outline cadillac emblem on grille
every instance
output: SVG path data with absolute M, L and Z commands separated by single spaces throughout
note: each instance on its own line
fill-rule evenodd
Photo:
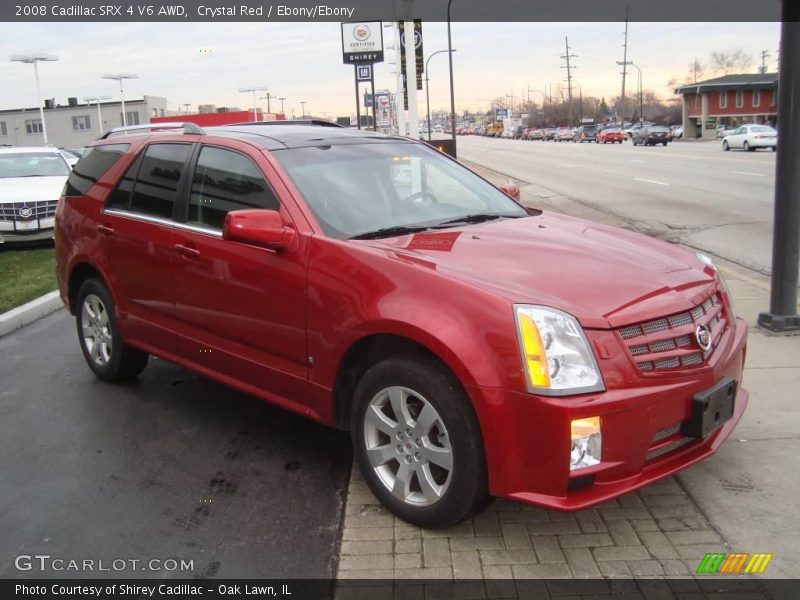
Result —
M 703 325 L 698 325 L 695 331 L 695 337 L 698 344 L 701 349 L 705 352 L 709 351 L 712 346 L 712 341 L 711 334 L 707 327 Z
M 18 214 L 20 218 L 26 219 L 31 217 L 33 213 L 33 210 L 29 207 L 25 206 L 18 208 Z

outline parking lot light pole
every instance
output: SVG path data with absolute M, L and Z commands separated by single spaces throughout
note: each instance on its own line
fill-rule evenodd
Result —
M 258 122 L 257 112 L 258 108 L 257 107 L 256 92 L 265 91 L 269 89 L 266 87 L 252 87 L 248 88 L 240 88 L 239 91 L 241 93 L 252 93 L 253 103 L 253 122 Z
M 12 62 L 20 62 L 29 64 L 33 64 L 34 68 L 37 94 L 44 145 L 46 146 L 48 143 L 44 113 L 43 99 L 41 94 L 38 70 L 38 62 L 47 61 L 59 61 L 59 56 L 40 53 L 41 54 L 19 55 L 13 55 L 9 57 Z
M 796 168 L 800 159 L 800 133 L 796 126 L 800 116 L 800 76 L 795 67 L 800 59 L 800 6 L 793 0 L 783 0 L 782 6 L 779 81 L 779 93 L 778 138 L 780 145 L 776 159 L 776 174 L 770 306 L 769 312 L 762 312 L 758 317 L 758 325 L 773 332 L 800 331 L 800 316 L 797 309 L 798 291 L 798 268 L 800 264 L 800 171 Z
M 451 8 L 452 0 L 448 0 L 447 9 L 447 27 L 448 49 L 450 88 L 451 112 L 451 131 L 453 147 L 453 157 L 455 158 L 457 154 L 456 145 L 456 116 L 455 111 L 454 88 L 453 61 L 453 52 L 451 34 Z
M 305 118 L 305 103 L 306 105 L 307 101 L 300 101 L 302 112 L 302 117 L 300 118 Z
M 98 125 L 100 129 L 100 135 L 103 135 L 104 131 L 103 132 L 102 117 L 100 103 L 103 100 L 109 100 L 112 98 L 109 96 L 94 96 L 90 97 L 84 97 L 83 100 L 90 104 L 93 102 L 95 102 L 97 106 L 98 121 Z
M 431 131 L 431 119 L 430 110 L 429 87 L 429 61 L 437 54 L 449 52 L 450 51 L 448 49 L 436 51 L 430 54 L 425 64 L 425 75 L 426 97 L 427 120 L 428 140 L 432 140 Z M 454 48 L 452 52 L 457 51 Z
M 107 74 L 102 76 L 101 78 L 118 81 L 119 85 L 121 103 L 122 121 L 122 126 L 127 126 L 127 119 L 124 102 L 123 80 L 128 79 L 138 79 L 138 74 L 130 73 L 118 73 L 116 74 Z

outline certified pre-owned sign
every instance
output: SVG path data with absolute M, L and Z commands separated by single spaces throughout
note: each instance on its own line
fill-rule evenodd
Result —
M 381 21 L 368 21 L 366 22 L 350 22 L 342 23 L 342 38 L 343 60 L 344 64 L 383 62 L 383 42 Z

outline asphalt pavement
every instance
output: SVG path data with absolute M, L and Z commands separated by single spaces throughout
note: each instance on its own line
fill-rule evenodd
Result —
M 152 360 L 138 381 L 121 386 L 99 382 L 85 364 L 78 346 L 73 319 L 63 309 L 0 339 L 0 507 L 0 578 L 45 577 L 323 578 L 334 572 L 351 461 L 348 436 L 229 389 L 161 360 Z M 63 570 L 41 569 L 35 559 L 31 570 L 19 570 L 14 563 L 18 555 L 50 555 Z M 94 571 L 65 570 L 69 560 L 94 560 Z M 141 560 L 107 572 L 97 571 L 101 558 L 109 568 L 114 560 Z M 191 568 L 171 570 L 167 559 L 191 561 Z M 160 560 L 151 572 L 141 570 L 150 559 Z
M 677 141 L 666 146 L 635 147 L 630 144 L 559 143 L 486 138 L 477 136 L 460 136 L 458 140 L 458 159 L 464 159 L 558 193 L 624 220 L 634 229 L 670 241 L 697 248 L 763 274 L 770 273 L 775 175 L 775 153 L 768 150 L 724 152 L 718 142 Z

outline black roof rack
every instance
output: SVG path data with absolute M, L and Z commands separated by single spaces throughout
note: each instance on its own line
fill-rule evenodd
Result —
M 250 125 L 254 126 L 295 125 L 330 127 L 341 128 L 342 125 L 321 119 L 298 119 L 296 120 L 285 120 L 263 121 L 253 121 L 233 123 L 224 125 L 225 126 L 241 126 Z
M 144 130 L 161 129 L 183 129 L 184 133 L 204 135 L 205 131 L 195 123 L 189 122 L 165 122 L 161 123 L 152 123 L 119 127 L 110 130 L 97 139 L 106 139 L 114 134 L 124 134 L 130 132 L 135 132 L 139 131 L 144 133 Z

